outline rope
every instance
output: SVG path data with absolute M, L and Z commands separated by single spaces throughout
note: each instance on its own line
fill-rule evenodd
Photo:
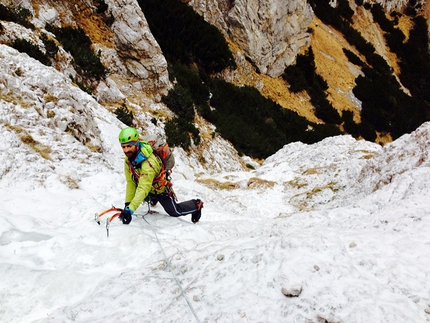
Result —
M 160 241 L 156 232 L 149 222 L 148 222 L 145 217 L 149 212 L 150 214 L 150 207 L 148 202 L 148 212 L 145 214 L 134 214 L 136 215 L 140 215 L 144 221 L 148 224 L 156 238 L 168 267 L 174 279 L 180 290 L 182 295 L 186 301 L 191 311 L 195 318 L 198 323 L 201 323 L 194 309 L 186 295 L 186 294 L 179 281 L 173 271 L 172 268 L 171 264 L 166 255 Z

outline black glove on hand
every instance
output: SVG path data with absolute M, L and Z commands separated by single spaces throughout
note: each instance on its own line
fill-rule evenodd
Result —
M 125 224 L 129 224 L 131 222 L 132 218 L 133 211 L 127 207 L 121 212 L 121 213 L 120 217 L 124 225 Z

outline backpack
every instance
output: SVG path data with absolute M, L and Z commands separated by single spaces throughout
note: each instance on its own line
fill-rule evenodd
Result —
M 163 164 L 165 170 L 167 174 L 170 173 L 175 164 L 175 159 L 173 154 L 171 150 L 166 141 L 154 135 L 147 135 L 149 136 L 145 136 L 141 137 L 142 140 L 148 142 L 151 146 L 153 150 L 153 153 L 160 158 Z

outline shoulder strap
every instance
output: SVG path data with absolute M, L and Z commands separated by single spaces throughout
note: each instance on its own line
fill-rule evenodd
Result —
M 134 181 L 137 183 L 139 182 L 140 175 L 138 174 L 137 173 L 131 162 L 128 159 L 127 163 L 129 167 L 129 170 L 132 175 Z

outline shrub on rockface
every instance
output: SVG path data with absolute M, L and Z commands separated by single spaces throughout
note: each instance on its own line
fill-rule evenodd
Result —
M 274 103 L 262 97 L 256 89 L 246 86 L 240 88 L 222 80 L 214 80 L 211 88 L 213 95 L 210 102 L 215 109 L 212 113 L 218 131 L 225 138 L 231 141 L 240 153 L 259 158 L 264 158 L 275 152 L 286 143 L 286 136 L 277 126 L 275 118 L 271 115 Z
M 365 140 L 373 142 L 377 139 L 377 135 L 374 129 L 373 125 L 372 125 L 366 120 L 362 120 L 360 124 L 359 123 L 360 134 Z
M 378 110 L 381 109 L 385 111 L 385 117 L 390 125 L 392 136 L 395 139 L 405 133 L 413 131 L 421 124 L 426 121 L 430 120 L 430 82 L 428 78 L 430 74 L 430 55 L 428 51 L 428 39 L 427 26 L 424 18 L 419 16 L 412 19 L 414 24 L 408 39 L 405 43 L 405 35 L 398 29 L 394 27 L 394 22 L 387 18 L 385 13 L 380 5 L 374 3 L 370 9 L 375 20 L 385 32 L 384 36 L 391 51 L 397 54 L 399 61 L 399 66 L 401 71 L 399 77 L 403 85 L 406 86 L 412 95 L 412 97 L 408 96 L 401 90 L 400 85 L 388 69 L 387 67 L 381 69 L 382 65 L 382 58 L 377 62 L 372 62 L 372 66 L 378 66 L 377 70 L 381 75 L 379 85 L 382 86 L 382 93 L 385 94 L 385 105 L 378 105 Z M 372 79 L 379 78 L 372 72 L 367 69 L 366 76 Z M 377 102 L 377 98 L 372 98 L 372 102 Z M 371 113 L 365 110 L 366 115 Z M 381 115 L 380 110 L 377 114 Z
M 138 2 L 145 15 L 152 33 L 157 40 L 165 56 L 170 63 L 179 62 L 188 66 L 196 62 L 208 74 L 219 72 L 229 67 L 235 68 L 236 65 L 232 54 L 224 37 L 218 29 L 207 22 L 189 6 L 185 3 L 179 0 L 139 0 Z
M 315 125 L 291 110 L 286 109 L 261 95 L 257 89 L 246 86 L 239 87 L 219 79 L 213 79 L 195 68 L 188 68 L 181 64 L 171 64 L 169 68 L 171 78 L 176 84 L 162 100 L 177 116 L 175 120 L 170 122 L 166 130 L 170 145 L 178 144 L 187 146 L 192 143 L 187 139 L 193 137 L 194 124 L 188 125 L 194 121 L 194 112 L 197 111 L 216 126 L 219 133 L 231 142 L 240 153 L 259 158 L 265 158 L 278 150 L 287 143 L 295 141 L 301 141 L 311 143 L 321 140 L 328 136 L 340 134 L 339 128 L 328 125 Z
M 165 129 L 167 140 L 170 146 L 175 146 L 185 148 L 183 149 L 188 150 L 192 144 L 191 139 L 195 145 L 199 145 L 201 140 L 198 129 L 189 121 L 188 121 L 183 118 L 174 118 L 171 120 L 167 121 L 165 125 Z
M 297 92 L 304 90 L 310 95 L 312 105 L 315 107 L 315 115 L 326 123 L 333 124 L 340 124 L 341 120 L 339 113 L 337 111 L 327 99 L 327 95 L 325 91 L 328 89 L 327 83 L 320 75 L 316 73 L 316 68 L 312 46 L 302 55 L 297 55 L 296 64 L 286 67 L 283 77 L 290 85 L 290 91 Z
M 58 51 L 58 49 L 59 49 L 54 40 L 48 38 L 48 36 L 44 33 L 42 33 L 42 34 L 40 37 L 44 45 L 46 52 L 47 55 L 53 58 Z
M 364 66 L 364 62 L 355 54 L 351 51 L 347 49 L 344 48 L 342 49 L 344 53 L 348 59 L 351 63 L 361 67 Z
M 176 114 L 176 117 L 166 123 L 165 129 L 169 144 L 173 146 L 180 146 L 186 150 L 188 150 L 191 144 L 191 137 L 195 145 L 200 144 L 200 138 L 198 130 L 193 124 L 195 115 L 194 108 L 194 104 L 189 89 L 177 84 L 175 87 L 169 90 L 168 94 L 162 97 L 162 102 L 166 104 L 166 106 Z
M 91 48 L 92 43 L 89 37 L 87 36 L 82 28 L 65 27 L 63 28 L 55 27 L 47 24 L 46 29 L 54 34 L 59 42 L 62 44 L 64 49 L 72 55 L 79 73 L 86 78 L 94 78 L 98 80 L 106 76 L 107 71 L 101 62 L 99 54 L 95 54 Z
M 132 126 L 133 120 L 133 114 L 124 103 L 122 106 L 116 109 L 114 112 L 118 119 L 128 126 Z
M 202 75 L 203 72 L 194 66 L 189 67 L 179 63 L 173 63 L 168 66 L 170 80 L 177 83 L 182 87 L 188 89 L 188 94 L 190 95 L 193 102 L 197 107 L 202 106 L 207 106 L 210 94 L 209 93 L 209 89 L 204 79 L 208 80 L 208 75 Z
M 353 137 L 358 138 L 360 135 L 360 129 L 358 124 L 354 122 L 353 117 L 353 112 L 348 110 L 346 110 L 342 112 L 342 114 L 343 126 L 345 131 L 353 136 Z
M 354 14 L 354 11 L 350 8 L 348 0 L 338 0 L 338 3 L 337 8 L 340 15 L 343 18 L 349 22 L 352 23 L 352 18 Z
M 218 78 L 211 83 L 210 90 L 213 95 L 210 101 L 213 108 L 212 117 L 219 133 L 225 138 L 231 141 L 239 152 L 258 158 L 265 158 L 278 150 L 288 143 L 296 141 L 311 143 L 324 139 L 328 135 L 340 135 L 339 129 L 332 125 L 317 125 L 307 121 L 304 117 L 299 116 L 296 112 L 286 109 L 269 99 L 263 97 L 257 89 L 247 86 L 237 87 Z
M 311 0 L 310 2 L 315 13 L 323 22 L 332 26 L 341 32 L 347 41 L 357 49 L 367 59 L 361 66 L 365 75 L 357 78 L 355 87 L 353 91 L 355 95 L 362 103 L 360 133 L 367 141 L 376 138 L 375 130 L 385 133 L 390 133 L 394 139 L 405 133 L 413 131 L 422 123 L 430 119 L 429 89 L 430 85 L 428 81 L 430 58 L 428 51 L 428 34 L 425 19 L 421 17 L 414 17 L 414 27 L 411 31 L 407 42 L 403 43 L 404 36 L 401 31 L 394 27 L 394 22 L 389 20 L 379 4 L 364 3 L 364 8 L 371 11 L 375 19 L 385 31 L 384 35 L 390 49 L 396 53 L 400 60 L 399 65 L 401 69 L 400 80 L 410 90 L 412 97 L 405 94 L 396 78 L 394 77 L 392 69 L 384 59 L 375 52 L 374 46 L 366 41 L 357 30 L 355 30 L 346 17 L 342 17 L 339 11 L 339 5 L 333 9 L 328 2 Z M 344 51 L 350 61 L 360 62 L 349 53 Z M 420 36 L 415 37 L 418 28 Z
M 192 97 L 189 90 L 181 85 L 177 84 L 175 87 L 169 90 L 168 94 L 162 97 L 162 102 L 166 104 L 169 108 L 171 110 L 180 117 L 188 121 L 192 121 L 194 118 L 194 106 L 193 102 Z
M 409 37 L 407 41 L 399 52 L 400 61 L 399 64 L 401 71 L 400 78 L 403 84 L 405 84 L 411 92 L 413 96 L 415 96 L 423 101 L 423 114 L 428 115 L 428 105 L 430 101 L 430 54 L 428 48 L 429 39 L 427 25 L 425 18 L 421 16 L 413 18 L 413 27 L 410 32 Z
M 395 53 L 399 53 L 403 47 L 403 43 L 406 38 L 402 31 L 394 26 L 398 21 L 397 17 L 393 18 L 393 20 L 389 20 L 381 5 L 376 3 L 371 6 L 370 10 L 374 19 L 374 21 L 378 23 L 381 28 L 384 32 L 384 37 L 390 50 Z
M 28 9 L 20 7 L 19 6 L 10 8 L 2 4 L 0 4 L 0 20 L 14 22 L 23 26 L 27 28 L 34 29 L 34 25 L 30 22 L 31 17 L 31 13 Z
M 329 25 L 340 31 L 348 42 L 352 45 L 356 47 L 356 49 L 362 53 L 366 58 L 375 52 L 375 49 L 373 45 L 364 39 L 360 32 L 353 28 L 350 23 L 351 19 L 348 15 L 342 15 L 342 12 L 347 12 L 346 6 L 349 6 L 348 2 L 344 1 L 336 7 L 333 8 L 328 1 L 322 1 L 310 0 L 310 3 L 317 17 L 321 19 L 324 23 Z
M 109 8 L 109 7 L 104 0 L 94 0 L 94 2 L 97 8 L 96 12 L 99 14 L 102 14 L 106 12 Z
M 324 139 L 324 138 L 331 137 L 343 134 L 336 125 L 332 124 L 321 124 L 309 123 L 309 129 L 306 130 L 300 134 L 300 141 L 302 142 L 312 144 L 310 143 L 315 143 Z
M 27 53 L 29 56 L 34 58 L 41 62 L 43 64 L 47 66 L 51 66 L 51 62 L 48 56 L 40 50 L 38 46 L 33 44 L 28 41 L 24 39 L 17 38 L 9 45 L 12 47 L 23 53 Z
M 291 65 L 286 68 L 285 73 L 281 76 L 288 82 L 289 86 L 289 90 L 294 93 L 300 92 L 308 89 L 308 84 L 307 80 L 305 76 L 305 71 L 296 63 L 295 65 Z M 297 60 L 300 60 L 300 54 L 297 58 Z

